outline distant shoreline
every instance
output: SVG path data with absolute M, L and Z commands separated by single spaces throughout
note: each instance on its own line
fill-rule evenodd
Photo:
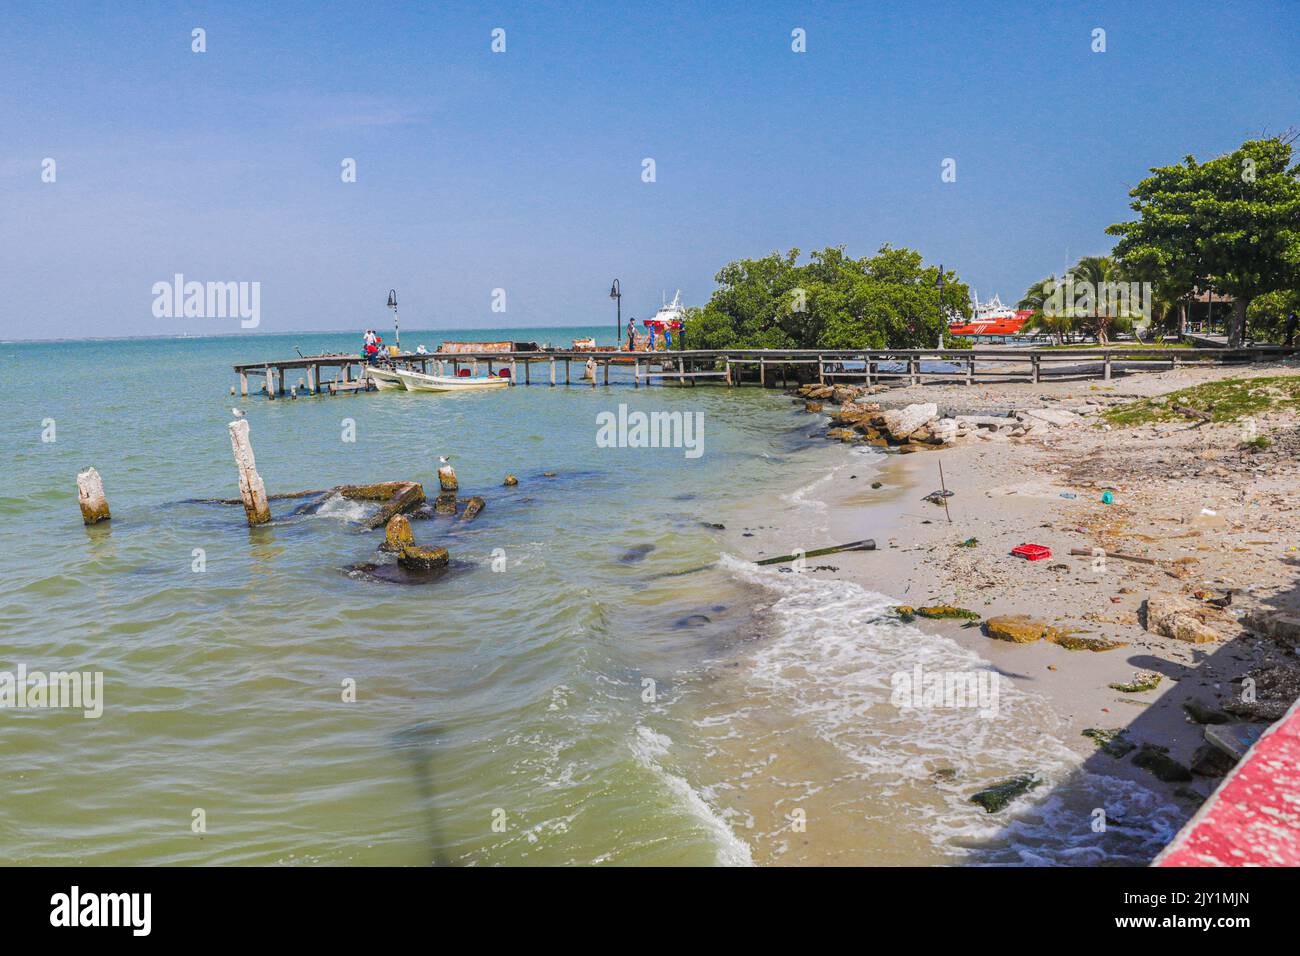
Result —
M 58 337 L 44 338 L 7 338 L 0 341 L 0 345 L 54 344 L 76 342 L 153 341 L 170 341 L 194 339 L 213 339 L 307 335 L 360 335 L 364 330 L 360 325 L 355 329 L 323 330 L 244 331 L 220 333 L 147 335 Z M 402 330 L 409 335 L 430 334 L 444 334 L 448 332 L 477 332 L 588 329 L 605 327 L 606 323 L 594 323 L 585 325 L 494 326 L 490 327 L 449 327 L 441 329 L 415 328 Z

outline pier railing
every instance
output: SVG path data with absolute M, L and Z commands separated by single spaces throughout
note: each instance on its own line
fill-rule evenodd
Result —
M 830 384 L 849 382 L 872 384 L 939 382 L 969 384 L 1073 378 L 1110 378 L 1117 373 L 1206 365 L 1243 365 L 1281 359 L 1296 354 L 1298 349 L 1276 346 L 1256 346 L 1237 349 L 1156 348 L 1023 348 L 836 350 L 797 349 L 789 350 L 739 349 L 658 351 L 608 351 L 573 349 L 509 352 L 401 353 L 387 359 L 400 367 L 455 374 L 463 368 L 495 374 L 508 367 L 513 384 L 531 385 L 536 364 L 546 368 L 536 384 L 575 384 L 572 365 L 593 362 L 597 371 L 576 384 L 610 384 L 610 367 L 627 367 L 632 373 L 629 383 L 636 387 L 657 381 L 692 385 L 702 380 L 728 385 L 784 386 L 792 379 Z M 291 384 L 291 391 L 340 393 L 368 389 L 364 362 L 360 355 L 341 353 L 235 365 L 242 396 L 249 393 L 249 376 L 265 376 L 264 390 L 271 397 L 286 394 L 286 375 L 301 371 L 301 382 Z M 333 381 L 323 381 L 325 370 L 334 370 Z

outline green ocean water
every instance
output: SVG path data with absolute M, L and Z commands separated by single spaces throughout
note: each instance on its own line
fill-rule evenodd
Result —
M 0 345 L 6 457 L 0 468 L 0 669 L 103 671 L 104 716 L 50 709 L 0 710 L 0 755 L 7 769 L 0 830 L 28 863 L 712 863 L 733 850 L 722 825 L 681 795 L 643 751 L 638 724 L 698 670 L 753 629 L 746 587 L 717 569 L 678 579 L 656 575 L 716 560 L 727 511 L 792 482 L 792 463 L 826 454 L 806 437 L 813 425 L 782 396 L 753 390 L 546 386 L 453 396 L 386 392 L 293 400 L 231 399 L 233 363 L 357 348 L 354 335 L 298 334 Z M 259 470 L 272 494 L 356 482 L 415 479 L 435 488 L 438 455 L 451 455 L 464 494 L 481 494 L 488 506 L 472 525 L 441 519 L 416 522 L 417 541 L 450 548 L 453 570 L 434 584 L 413 587 L 366 580 L 343 569 L 376 560 L 381 533 L 360 530 L 364 505 L 334 501 L 317 514 L 292 516 L 296 502 L 276 503 L 274 524 L 250 532 L 239 508 L 192 501 L 238 495 L 227 427 L 235 402 L 246 409 Z M 634 409 L 703 412 L 704 451 L 596 447 L 596 416 L 623 403 Z M 103 476 L 114 520 L 87 530 L 79 521 L 74 478 L 88 464 Z M 448 339 L 515 338 L 561 343 L 606 329 L 445 332 Z M 403 341 L 436 347 L 439 335 L 404 331 Z M 655 704 L 644 701 L 646 677 L 656 681 Z M 346 681 L 355 681 L 356 702 L 342 700 Z M 518 488 L 501 487 L 507 471 L 520 477 Z
M 13 863 L 345 865 L 1114 863 L 1147 861 L 1181 821 L 1140 785 L 1079 774 L 1055 713 L 1008 682 L 993 721 L 950 710 L 898 708 L 890 684 L 915 668 L 975 674 L 990 667 L 978 654 L 900 620 L 889 609 L 899 600 L 863 585 L 888 548 L 862 558 L 857 575 L 756 567 L 746 559 L 882 534 L 881 493 L 920 496 L 917 489 L 869 491 L 884 456 L 821 439 L 825 421 L 774 389 L 660 386 L 634 389 L 621 368 L 608 387 L 538 385 L 456 395 L 391 392 L 281 399 L 230 397 L 234 364 L 356 348 L 356 335 L 300 334 L 0 345 L 0 669 L 0 831 Z M 414 587 L 373 579 L 355 566 L 388 562 L 361 523 L 371 506 L 339 500 L 300 514 L 300 501 L 274 502 L 272 524 L 250 531 L 239 507 L 209 502 L 239 493 L 227 427 L 235 403 L 246 411 L 259 469 L 271 494 L 408 478 L 434 489 L 439 455 L 451 456 L 463 495 L 482 495 L 487 507 L 472 524 L 439 517 L 413 522 L 417 542 L 449 548 L 453 565 L 441 579 Z M 599 420 L 620 410 L 701 415 L 700 449 L 599 447 Z M 3 703 L 6 673 L 101 672 L 103 714 Z M 969 802 L 970 787 L 1032 767 L 1046 783 L 1017 811 L 991 816 Z M 91 464 L 102 474 L 114 519 L 86 529 L 77 510 L 75 473 Z M 569 341 L 609 329 L 445 331 L 446 339 Z M 1100 837 L 1088 824 L 1099 799 L 1127 823 Z M 442 336 L 404 330 L 403 343 L 435 347 Z

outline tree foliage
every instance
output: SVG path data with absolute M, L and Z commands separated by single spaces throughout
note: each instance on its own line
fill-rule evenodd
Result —
M 1235 151 L 1203 163 L 1188 155 L 1180 165 L 1157 167 L 1130 192 L 1138 220 L 1113 225 L 1106 231 L 1121 238 L 1113 251 L 1133 273 L 1152 280 L 1167 298 L 1185 299 L 1195 287 L 1233 296 L 1236 301 L 1229 343 L 1238 346 L 1244 336 L 1246 316 L 1252 299 L 1278 291 L 1300 288 L 1300 167 L 1293 165 L 1290 136 L 1247 141 Z
M 919 348 L 935 346 L 943 333 L 946 347 L 962 347 L 965 343 L 947 337 L 948 322 L 970 317 L 969 291 L 951 270 L 944 270 L 943 317 L 939 313 L 938 267 L 925 265 L 919 252 L 885 245 L 874 256 L 858 259 L 847 256 L 842 246 L 815 251 L 801 266 L 799 249 L 728 263 L 715 276 L 719 286 L 704 308 L 687 312 L 687 337 L 692 348 L 852 349 Z

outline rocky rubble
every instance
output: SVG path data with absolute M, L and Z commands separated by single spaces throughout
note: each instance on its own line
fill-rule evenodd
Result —
M 896 408 L 885 408 L 867 398 L 889 390 L 887 386 L 837 386 L 810 384 L 798 388 L 797 394 L 808 412 L 829 414 L 832 424 L 826 437 L 844 442 L 864 442 L 883 447 L 895 447 L 904 452 L 925 448 L 951 447 L 969 436 L 993 442 L 1022 438 L 1035 431 L 1074 426 L 1086 422 L 1085 416 L 1096 412 L 1096 405 L 1076 408 L 1030 408 L 1006 415 L 976 414 L 943 415 L 935 402 L 910 403 Z M 838 404 L 838 409 L 828 410 L 823 403 Z

